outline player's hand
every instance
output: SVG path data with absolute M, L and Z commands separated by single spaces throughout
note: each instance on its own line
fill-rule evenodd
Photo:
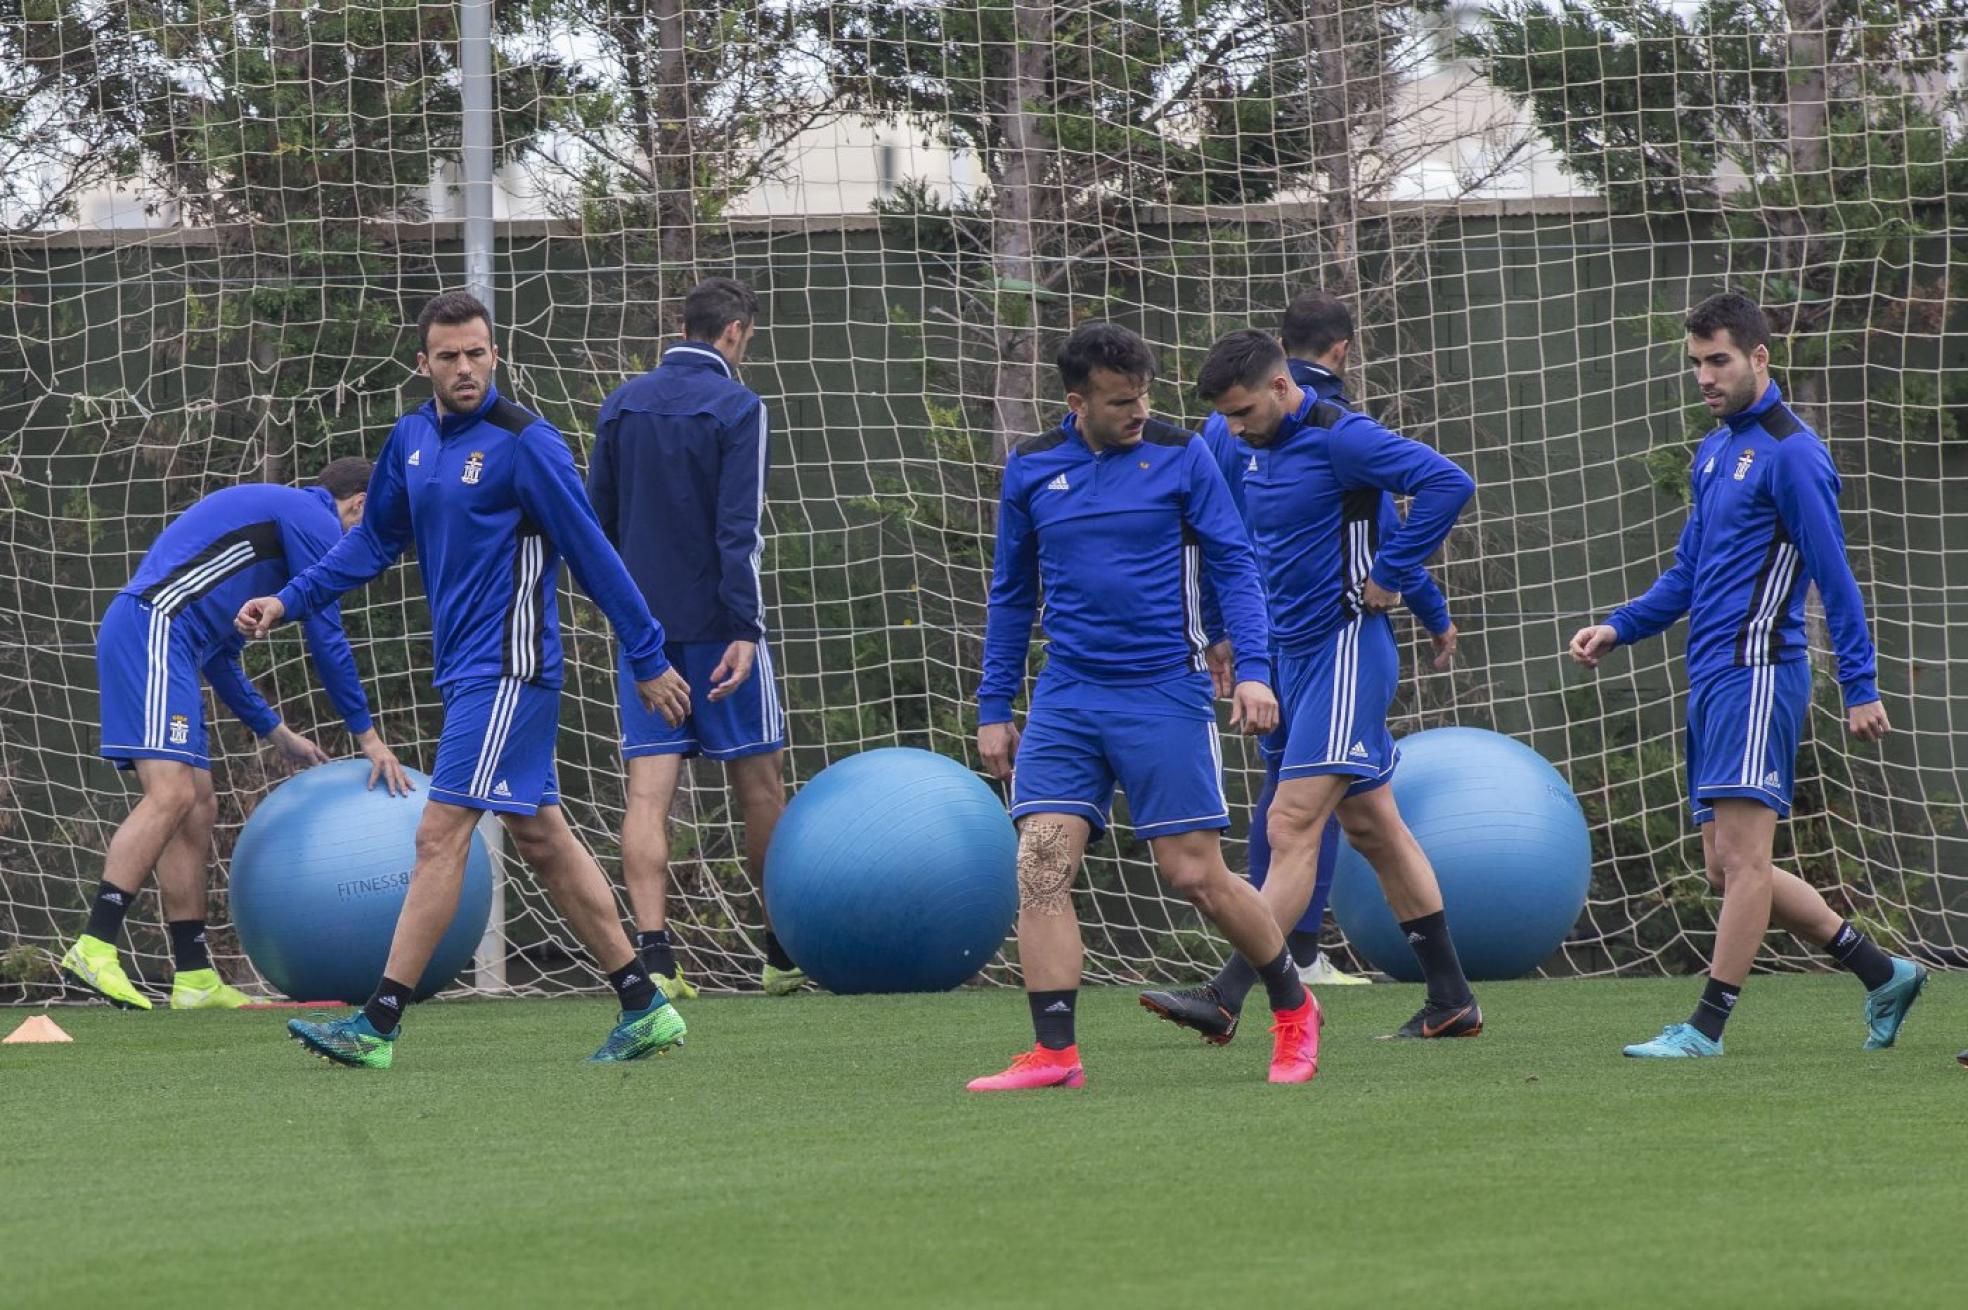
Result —
M 1384 588 L 1369 577 L 1364 583 L 1361 600 L 1363 608 L 1370 613 L 1380 614 L 1389 612 L 1400 603 L 1401 593 Z
M 711 684 L 707 698 L 713 702 L 721 700 L 740 687 L 750 676 L 755 663 L 757 644 L 744 639 L 730 642 L 710 676 Z
M 1859 741 L 1874 742 L 1881 740 L 1890 732 L 1890 723 L 1882 701 L 1875 701 L 1851 707 L 1848 713 L 1848 726 L 1851 735 Z
M 1272 689 L 1263 681 L 1247 680 L 1236 684 L 1233 692 L 1230 725 L 1233 729 L 1240 729 L 1247 735 L 1257 736 L 1268 733 L 1276 727 L 1279 719 L 1279 706 Z
M 1220 699 L 1228 698 L 1232 695 L 1234 658 L 1231 644 L 1226 637 L 1206 647 L 1204 654 L 1207 668 L 1212 680 L 1214 695 Z
M 372 790 L 380 778 L 391 796 L 406 796 L 416 788 L 398 759 L 382 740 L 378 732 L 373 728 L 356 737 L 362 753 L 372 764 L 371 772 L 366 787 Z
M 677 727 L 689 716 L 691 706 L 689 686 L 673 666 L 655 678 L 638 681 L 636 685 L 638 698 L 646 710 L 660 714 L 669 726 Z
M 286 617 L 284 605 L 276 596 L 251 598 L 241 608 L 235 618 L 235 626 L 238 632 L 249 638 L 263 638 Z
M 1432 663 L 1434 668 L 1439 671 L 1446 670 L 1452 665 L 1459 641 L 1458 629 L 1453 623 L 1444 631 L 1430 636 L 1436 653 Z
M 295 732 L 283 723 L 275 727 L 267 739 L 277 750 L 282 761 L 293 771 L 328 762 L 329 757 L 314 741 Z
M 1587 668 L 1596 668 L 1603 657 L 1618 645 L 1618 634 L 1611 625 L 1590 625 L 1579 630 L 1572 639 L 1569 648 L 1570 656 L 1580 665 Z
M 1019 742 L 1019 732 L 1013 723 L 980 724 L 977 737 L 978 750 L 988 773 L 1000 780 L 1008 780 L 1011 776 Z

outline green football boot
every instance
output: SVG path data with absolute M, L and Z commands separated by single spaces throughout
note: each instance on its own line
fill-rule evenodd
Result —
M 174 977 L 169 1007 L 175 1010 L 210 1009 L 235 1009 L 251 1004 L 254 998 L 225 983 L 213 968 L 180 971 Z
M 85 934 L 79 937 L 61 959 L 59 967 L 64 974 L 77 983 L 95 992 L 119 1009 L 152 1010 L 152 1002 L 135 988 L 123 970 L 114 944 Z
M 1906 1016 L 1928 982 L 1928 970 L 1910 960 L 1894 956 L 1892 979 L 1868 993 L 1865 1017 L 1869 1034 L 1861 1049 L 1871 1050 L 1893 1047 Z
M 1660 1035 L 1646 1042 L 1627 1046 L 1622 1050 L 1625 1056 L 1635 1058 L 1709 1058 L 1723 1056 L 1724 1050 L 1721 1040 L 1708 1038 L 1688 1023 L 1675 1023 L 1667 1026 Z
M 359 1011 L 350 1017 L 323 1021 L 291 1019 L 287 1026 L 289 1036 L 310 1051 L 336 1063 L 351 1067 L 385 1069 L 391 1067 L 396 1034 L 380 1034 L 370 1023 L 364 1014 Z
M 805 986 L 809 980 L 806 972 L 796 966 L 790 969 L 779 969 L 768 963 L 764 966 L 760 984 L 765 995 L 775 997 L 789 995 Z
M 600 1048 L 589 1057 L 589 1062 L 598 1063 L 624 1062 L 666 1052 L 683 1044 L 687 1026 L 676 1008 L 666 1000 L 659 999 L 643 1010 L 622 1013 L 618 1022 Z

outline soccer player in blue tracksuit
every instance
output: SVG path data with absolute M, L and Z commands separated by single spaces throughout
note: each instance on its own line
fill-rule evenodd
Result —
M 1341 378 L 1354 330 L 1352 314 L 1342 300 L 1315 290 L 1296 296 L 1285 313 L 1280 334 L 1292 379 L 1323 402 L 1350 409 Z M 1312 985 L 1363 985 L 1369 980 L 1338 970 L 1318 946 L 1335 871 L 1340 840 L 1338 824 L 1322 827 L 1315 887 L 1306 912 L 1286 937 L 1302 979 Z M 1423 567 L 1402 590 L 1402 601 L 1424 625 L 1435 648 L 1434 668 L 1445 671 L 1452 663 L 1459 635 L 1440 589 Z M 1281 728 L 1265 736 L 1259 746 L 1267 771 L 1250 819 L 1247 876 L 1261 888 L 1268 875 L 1271 852 L 1267 826 L 1269 808 L 1275 793 L 1285 736 Z M 1244 507 L 1243 474 L 1249 465 L 1251 452 L 1232 437 L 1223 416 L 1213 413 L 1202 428 L 1242 514 Z M 1220 696 L 1227 692 L 1229 642 L 1220 640 L 1221 626 L 1206 594 L 1213 643 L 1207 654 Z M 1391 496 L 1383 495 L 1378 535 L 1390 539 L 1403 522 Z
M 1231 726 L 1262 733 L 1275 724 L 1264 604 L 1246 534 L 1207 446 L 1192 433 L 1149 419 L 1146 395 L 1155 371 L 1155 356 L 1140 336 L 1114 325 L 1093 322 L 1072 332 L 1056 358 L 1070 413 L 1062 425 L 1018 444 L 1005 467 L 979 699 L 978 752 L 993 775 L 1012 778 L 1012 816 L 1019 826 L 1019 953 L 1037 1041 L 1004 1071 L 969 1083 L 975 1092 L 1083 1085 L 1073 1018 L 1083 949 L 1070 895 L 1087 842 L 1107 827 L 1116 782 L 1126 792 L 1134 831 L 1148 840 L 1163 878 L 1219 927 L 1265 981 L 1276 1019 L 1271 1081 L 1304 1082 L 1317 1072 L 1318 1010 L 1293 968 L 1281 931 L 1255 890 L 1229 872 L 1222 859 L 1219 833 L 1228 826 L 1210 681 L 1205 665 L 1200 588 L 1205 572 L 1219 599 L 1238 655 Z M 1041 597 L 1048 649 L 1021 738 L 1012 721 Z
M 217 808 L 206 742 L 201 676 L 241 721 L 276 747 L 288 765 L 306 766 L 329 758 L 316 744 L 286 726 L 245 675 L 232 617 L 242 599 L 281 584 L 325 555 L 362 511 L 370 463 L 346 457 L 327 464 L 313 488 L 248 483 L 210 493 L 175 518 L 152 543 L 130 583 L 112 600 L 99 630 L 97 652 L 102 755 L 137 775 L 144 796 L 112 838 L 86 928 L 60 961 L 64 973 L 124 1008 L 151 1009 L 151 1002 L 133 986 L 119 963 L 116 943 L 128 908 L 154 866 L 174 957 L 171 1008 L 235 1008 L 250 999 L 222 981 L 211 964 L 205 938 L 206 871 Z M 371 786 L 381 776 L 394 794 L 408 791 L 409 780 L 376 731 L 337 610 L 331 606 L 312 616 L 306 628 L 309 652 L 326 691 L 372 765 Z
M 1267 825 L 1273 856 L 1263 894 L 1282 925 L 1294 925 L 1305 911 L 1315 883 L 1321 829 L 1335 812 L 1351 843 L 1373 867 L 1428 982 L 1426 1002 L 1395 1037 L 1475 1036 L 1482 1017 L 1456 956 L 1434 872 L 1398 813 L 1387 783 L 1398 758 L 1385 721 L 1398 676 L 1398 656 L 1387 614 L 1449 531 L 1474 489 L 1470 478 L 1446 458 L 1350 409 L 1320 399 L 1293 379 L 1280 343 L 1261 331 L 1232 332 L 1213 347 L 1200 373 L 1199 390 L 1250 449 L 1244 477 L 1247 517 L 1265 583 L 1278 650 L 1284 745 Z M 1219 1041 L 1234 1029 L 1235 1011 L 1224 1003 L 1249 985 L 1233 959 L 1212 983 L 1198 989 L 1143 995 L 1144 1004 Z M 1412 496 L 1408 520 L 1382 540 L 1382 511 L 1389 492 Z
M 643 970 L 619 921 L 610 887 L 561 814 L 553 761 L 562 670 L 557 591 L 561 555 L 620 635 L 644 700 L 676 721 L 687 711 L 688 689 L 662 655 L 662 633 L 595 519 L 565 440 L 548 423 L 501 396 L 493 385 L 498 359 L 488 310 L 467 293 L 434 297 L 419 315 L 419 369 L 433 381 L 433 400 L 398 420 L 377 459 L 361 521 L 329 554 L 279 591 L 245 603 L 235 620 L 242 633 L 261 635 L 286 618 L 306 618 L 384 571 L 413 540 L 433 622 L 434 682 L 444 701 L 444 723 L 417 841 L 417 858 L 382 979 L 364 1009 L 346 1020 L 289 1023 L 290 1033 L 310 1049 L 344 1064 L 389 1067 L 401 1015 L 457 907 L 472 832 L 483 811 L 499 812 L 514 843 L 617 992 L 623 1015 L 594 1059 L 629 1060 L 676 1045 L 684 1023 Z
M 1696 305 L 1685 321 L 1688 356 L 1706 407 L 1723 423 L 1699 445 L 1692 465 L 1690 514 L 1677 545 L 1676 561 L 1643 596 L 1574 635 L 1569 650 L 1579 664 L 1593 669 L 1609 651 L 1664 631 L 1686 614 L 1689 697 L 1685 730 L 1692 813 L 1701 830 L 1706 875 L 1723 896 L 1709 978 L 1691 1018 L 1624 1050 L 1629 1057 L 1720 1056 L 1724 1027 L 1771 922 L 1824 951 L 1867 987 L 1865 1049 L 1889 1047 L 1927 979 L 1925 968 L 1890 956 L 1832 910 L 1814 887 L 1772 863 L 1776 822 L 1791 809 L 1795 760 L 1812 686 L 1804 615 L 1807 586 L 1815 581 L 1823 600 L 1851 735 L 1862 742 L 1880 741 L 1891 727 L 1876 687 L 1876 662 L 1859 589 L 1849 566 L 1838 507 L 1839 479 L 1824 442 L 1787 407 L 1769 375 L 1769 325 L 1758 305 L 1739 293 L 1723 293 Z
M 642 707 L 625 653 L 619 675 L 628 793 L 622 832 L 622 863 L 643 963 L 672 1000 L 696 995 L 680 971 L 665 920 L 669 849 L 667 822 L 685 757 L 719 760 L 743 818 L 747 869 L 763 903 L 764 855 L 784 805 L 783 766 L 785 723 L 767 642 L 760 573 L 769 428 L 764 402 L 735 376 L 753 332 L 760 303 L 749 287 L 721 276 L 699 283 L 683 301 L 684 340 L 664 351 L 660 367 L 620 386 L 601 406 L 587 487 L 605 534 L 620 553 L 667 638 L 666 656 L 693 688 L 690 715 L 676 726 Z M 806 981 L 767 923 L 761 986 L 768 995 L 788 995 Z

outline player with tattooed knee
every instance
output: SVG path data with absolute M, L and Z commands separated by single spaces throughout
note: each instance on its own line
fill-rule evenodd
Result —
M 1012 778 L 1012 816 L 1019 826 L 1019 951 L 1037 1042 L 1002 1072 L 970 1082 L 974 1092 L 1081 1086 L 1085 1079 L 1073 1027 L 1083 948 L 1070 894 L 1088 841 L 1105 831 L 1117 782 L 1127 795 L 1134 830 L 1149 841 L 1161 877 L 1214 923 L 1265 983 L 1274 1013 L 1271 1082 L 1305 1083 L 1317 1072 L 1318 1007 L 1298 977 L 1280 929 L 1255 889 L 1227 869 L 1219 833 L 1229 826 L 1200 605 L 1200 582 L 1206 574 L 1223 610 L 1237 656 L 1231 725 L 1250 734 L 1268 732 L 1278 719 L 1268 663 L 1269 634 L 1255 560 L 1229 491 L 1207 445 L 1189 431 L 1149 418 L 1147 399 L 1156 359 L 1139 335 L 1096 322 L 1076 329 L 1056 357 L 1070 413 L 1060 425 L 1015 447 L 1005 467 L 979 699 L 979 751 L 993 775 Z M 1041 594 L 1048 661 L 1035 686 L 1022 739 L 1012 720 Z

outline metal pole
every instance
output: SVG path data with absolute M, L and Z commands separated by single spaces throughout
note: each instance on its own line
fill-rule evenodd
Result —
M 488 307 L 496 327 L 500 315 L 493 282 L 494 229 L 493 214 L 493 115 L 492 0 L 460 0 L 460 65 L 462 73 L 462 165 L 464 216 L 463 241 L 467 289 Z M 504 828 L 495 816 L 487 815 L 478 828 L 492 855 L 493 897 L 486 928 L 474 955 L 474 987 L 496 993 L 506 988 L 505 887 Z
M 462 74 L 462 159 L 464 218 L 463 238 L 467 288 L 493 311 L 495 324 L 498 316 L 493 283 L 493 119 L 492 0 L 460 0 L 460 63 Z

